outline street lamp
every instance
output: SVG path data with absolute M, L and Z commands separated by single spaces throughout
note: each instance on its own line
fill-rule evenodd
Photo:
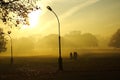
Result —
M 9 36 L 11 44 L 10 46 L 11 48 L 11 58 L 10 61 L 12 65 L 13 63 L 13 55 L 12 42 L 12 37 L 10 36 L 11 32 L 12 31 L 8 31 L 8 33 L 7 34 L 2 32 L 1 34 L 3 34 Z
M 50 6 L 47 6 L 47 9 L 51 11 L 56 17 L 58 22 L 58 42 L 59 46 L 58 44 L 59 50 L 59 55 L 58 62 L 59 70 L 62 71 L 63 69 L 63 65 L 61 53 L 61 42 L 60 29 L 60 23 L 59 19 L 57 15 L 52 9 Z

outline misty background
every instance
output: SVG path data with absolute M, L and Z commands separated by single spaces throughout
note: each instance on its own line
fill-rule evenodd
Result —
M 112 36 L 112 35 L 108 37 L 104 37 L 97 35 L 95 35 L 91 33 L 83 33 L 80 31 L 73 31 L 69 32 L 69 33 L 62 36 L 61 35 L 61 39 L 62 55 L 64 56 L 68 56 L 70 52 L 72 52 L 76 51 L 80 54 L 84 54 L 89 52 L 90 53 L 94 53 L 96 50 L 98 54 L 99 53 L 102 51 L 106 51 L 105 50 L 110 52 L 113 48 L 114 51 L 115 48 L 110 47 L 109 44 L 110 40 Z M 56 34 L 50 34 L 46 36 L 44 36 L 36 35 L 32 36 L 16 38 L 13 38 L 13 52 L 14 56 L 31 56 L 46 55 L 57 56 L 58 54 L 58 35 Z M 8 40 L 7 43 L 7 51 L 0 55 L 5 55 L 9 56 L 10 54 L 10 42 L 9 37 L 6 36 L 7 40 Z

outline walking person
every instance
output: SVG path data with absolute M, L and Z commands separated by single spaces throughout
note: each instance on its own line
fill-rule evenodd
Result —
M 74 52 L 74 58 L 76 61 L 78 56 L 77 52 Z
M 73 55 L 71 51 L 70 53 L 70 59 L 74 58 L 73 57 Z

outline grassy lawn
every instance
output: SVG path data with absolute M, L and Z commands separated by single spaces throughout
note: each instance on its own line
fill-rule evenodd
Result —
M 64 71 L 58 71 L 58 69 L 57 58 L 53 57 L 47 57 L 43 56 L 35 57 L 15 57 L 14 59 L 14 63 L 12 66 L 10 63 L 10 58 L 8 57 L 1 57 L 0 60 L 0 80 L 119 80 L 120 78 L 120 55 L 118 54 L 114 54 L 110 55 L 99 56 L 91 55 L 85 55 L 79 56 L 77 60 L 71 60 L 68 58 L 63 58 L 63 63 Z

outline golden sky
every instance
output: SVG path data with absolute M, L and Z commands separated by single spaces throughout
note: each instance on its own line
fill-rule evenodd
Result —
M 31 26 L 27 27 L 25 26 L 20 29 L 13 28 L 11 29 L 7 27 L 3 27 L 5 31 L 10 30 L 12 30 L 11 38 L 21 37 L 20 38 L 20 39 L 14 41 L 18 41 L 14 46 L 18 46 L 22 44 L 22 43 L 26 43 L 21 47 L 23 48 L 21 49 L 28 50 L 28 54 L 30 52 L 29 49 L 33 50 L 31 48 L 32 43 L 30 43 L 31 42 L 35 41 L 41 38 L 41 36 L 44 36 L 52 34 L 58 34 L 58 25 L 57 20 L 54 14 L 48 10 L 47 10 L 46 6 L 51 6 L 51 8 L 55 11 L 59 18 L 61 26 L 60 25 L 61 31 L 61 35 L 64 35 L 72 31 L 80 31 L 83 33 L 81 34 L 87 33 L 91 33 L 95 35 L 99 35 L 104 37 L 107 36 L 111 37 L 112 34 L 116 32 L 117 29 L 120 28 L 120 0 L 40 0 L 38 3 L 38 4 L 41 8 L 41 10 L 39 11 L 33 12 L 29 14 Z M 40 50 L 42 46 L 41 46 L 38 47 L 37 43 L 35 47 L 36 50 L 39 54 L 39 48 Z M 22 37 L 28 37 L 28 39 L 26 38 L 21 38 Z M 1 25 L 3 26 L 2 22 L 0 22 Z M 8 53 L 10 50 L 11 49 L 8 49 Z M 31 44 L 29 45 L 26 44 L 29 43 Z M 28 43 L 24 42 L 24 41 L 28 41 L 26 42 Z M 56 52 L 57 54 L 57 49 Z M 31 37 L 35 37 L 33 38 Z M 9 44 L 8 45 L 9 47 Z M 35 38 L 36 37 L 36 39 Z
M 50 3 L 47 4 L 51 6 L 58 15 L 60 19 L 61 23 L 61 31 L 63 34 L 73 30 L 79 30 L 83 32 L 90 32 L 96 34 L 100 34 L 104 35 L 112 33 L 118 28 L 120 27 L 119 20 L 120 22 L 120 15 L 119 17 L 120 11 L 119 12 L 120 6 L 120 1 L 118 0 L 69 0 L 63 0 L 57 1 L 59 0 L 53 0 L 50 5 Z M 51 16 L 50 21 L 49 19 L 46 20 L 49 20 L 48 22 L 50 25 L 46 27 L 49 27 L 48 31 L 54 32 L 57 29 L 53 29 L 57 26 L 55 22 L 56 22 L 54 18 L 56 18 L 49 13 L 51 12 L 46 11 L 48 12 L 45 13 L 49 15 L 47 16 Z M 53 24 L 52 23 L 51 19 L 54 19 Z
M 24 27 L 18 30 L 18 29 L 13 30 L 13 36 L 24 36 L 39 35 L 46 35 L 54 33 L 57 34 L 58 32 L 58 26 L 56 18 L 53 13 L 46 9 L 46 6 L 51 6 L 54 11 L 55 11 L 58 16 L 60 20 L 61 26 L 61 34 L 63 35 L 71 31 L 73 31 L 78 30 L 83 32 L 84 33 L 89 32 L 98 35 L 104 35 L 104 36 L 112 34 L 118 29 L 120 25 L 119 20 L 120 22 L 120 15 L 119 17 L 120 11 L 120 0 L 40 0 L 38 3 L 38 4 L 41 8 L 41 11 L 38 12 L 34 14 L 29 14 L 33 16 L 32 17 L 30 22 L 32 23 L 32 27 L 28 27 L 26 28 Z M 37 24 L 34 24 L 35 23 Z
M 119 12 L 120 6 L 120 1 L 118 0 L 76 0 L 78 1 L 72 0 L 53 0 L 46 0 L 46 3 L 42 5 L 45 6 L 42 9 L 42 10 L 44 14 L 40 17 L 39 24 L 38 24 L 36 32 L 39 32 L 44 34 L 57 33 L 57 22 L 55 16 L 49 11 L 46 8 L 47 5 L 50 5 L 57 14 L 60 20 L 61 24 L 61 33 L 64 34 L 70 31 L 75 30 L 79 30 L 83 32 L 90 32 L 95 34 L 110 33 L 112 32 L 110 31 L 115 30 L 120 27 L 119 26 L 120 16 L 119 17 L 120 11 Z M 44 3 L 45 0 L 43 0 Z

